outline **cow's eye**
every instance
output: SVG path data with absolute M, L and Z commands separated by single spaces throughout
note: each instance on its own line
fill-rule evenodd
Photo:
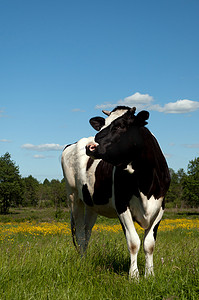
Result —
M 120 124 L 116 124 L 118 125 L 114 125 L 113 130 L 115 130 L 115 131 L 123 128 L 124 127 Z

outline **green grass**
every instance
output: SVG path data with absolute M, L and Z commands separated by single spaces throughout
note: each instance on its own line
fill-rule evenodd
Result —
M 14 222 L 33 221 L 43 222 L 60 221 L 70 221 L 70 214 L 68 208 L 63 208 L 57 211 L 54 207 L 45 208 L 23 207 L 21 208 L 11 208 L 9 214 L 5 215 L 0 215 L 0 222 L 11 222 L 16 221 Z M 174 219 L 183 218 L 194 219 L 199 217 L 199 208 L 197 209 L 166 209 L 162 219 Z M 119 221 L 116 219 L 110 219 L 98 216 L 97 223 L 110 224 L 119 224 Z
M 46 222 L 50 222 L 56 220 L 70 221 L 69 220 L 70 216 L 69 211 L 65 208 L 60 209 L 62 210 L 57 210 L 53 207 L 47 208 L 40 208 L 42 209 L 31 207 L 23 207 L 21 208 L 12 208 L 9 210 L 9 214 L 4 215 L 0 215 L 0 222 L 11 222 L 15 221 L 16 222 L 31 221 Z
M 165 213 L 164 211 L 163 219 L 178 219 L 182 218 L 193 219 L 199 218 L 199 208 L 193 208 L 185 209 L 187 208 L 181 209 L 174 208 L 168 209 L 166 207 Z
M 93 234 L 86 258 L 81 259 L 74 250 L 70 237 L 60 236 L 47 236 L 39 237 L 29 236 L 25 237 L 20 233 L 12 240 L 6 241 L 1 245 L 0 276 L 0 299 L 118 299 L 198 299 L 198 236 L 197 232 L 193 232 L 191 236 L 178 230 L 174 233 L 166 232 L 160 234 L 158 240 L 155 255 L 155 278 L 145 279 L 143 275 L 144 269 L 144 256 L 142 250 L 139 256 L 139 265 L 141 272 L 141 277 L 139 283 L 129 280 L 128 276 L 129 260 L 129 256 L 126 247 L 124 238 L 122 233 L 111 234 L 107 232 Z
M 138 263 L 141 275 L 138 283 L 128 279 L 129 261 L 129 257 L 123 232 L 111 233 L 107 231 L 99 232 L 93 232 L 87 253 L 84 258 L 80 258 L 76 252 L 70 236 L 58 235 L 41 235 L 37 236 L 29 234 L 25 235 L 21 233 L 16 234 L 4 240 L 0 244 L 0 300 L 9 300 L 21 299 L 25 300 L 34 299 L 90 299 L 96 300 L 109 299 L 169 299 L 199 299 L 199 283 L 198 279 L 199 269 L 199 250 L 198 239 L 199 235 L 198 230 L 177 229 L 173 231 L 159 232 L 154 255 L 155 278 L 144 279 L 144 254 L 142 248 L 139 254 Z M 41 220 L 53 220 L 53 211 L 47 217 L 47 210 L 43 216 L 43 212 L 38 212 Z M 113 220 L 99 218 L 98 222 L 104 222 L 111 225 Z

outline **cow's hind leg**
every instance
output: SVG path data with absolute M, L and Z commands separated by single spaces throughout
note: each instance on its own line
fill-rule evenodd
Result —
M 90 207 L 86 206 L 85 209 L 85 221 L 84 219 L 85 227 L 85 251 L 86 249 L 91 235 L 92 229 L 96 221 L 97 217 L 97 215 Z
M 95 223 L 97 216 L 98 215 L 94 212 L 81 201 L 83 200 L 77 199 L 79 200 L 72 201 L 71 210 L 71 230 L 72 234 L 73 242 L 77 249 L 80 253 L 82 255 L 84 254 L 87 248 L 92 229 Z
M 145 230 L 145 233 L 143 245 L 145 254 L 146 265 L 145 266 L 145 277 L 147 277 L 151 275 L 154 275 L 153 264 L 153 253 L 154 251 L 156 238 L 157 232 L 158 227 L 164 212 L 162 208 L 161 209 L 158 215 L 155 220 L 149 228 Z
M 85 216 L 85 210 L 84 203 L 79 199 L 73 199 L 73 201 L 71 201 L 71 226 L 72 236 L 74 244 L 79 252 L 80 252 L 82 256 L 85 250 L 85 239 L 86 241 L 85 234 L 85 226 L 84 222 Z

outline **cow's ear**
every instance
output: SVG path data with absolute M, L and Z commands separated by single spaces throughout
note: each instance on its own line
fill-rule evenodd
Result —
M 143 126 L 149 123 L 145 121 L 149 119 L 149 112 L 144 110 L 140 112 L 139 112 L 136 117 L 136 123 L 137 123 L 141 126 Z
M 89 121 L 91 125 L 95 130 L 99 131 L 105 124 L 105 119 L 101 117 L 93 117 L 95 118 L 91 118 L 90 121 Z

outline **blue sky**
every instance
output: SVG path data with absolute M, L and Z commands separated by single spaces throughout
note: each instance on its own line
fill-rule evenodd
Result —
M 1 0 L 0 6 L 0 156 L 8 151 L 18 166 L 23 177 L 31 175 L 42 182 L 45 178 L 52 179 L 62 179 L 60 160 L 63 146 L 96 133 L 88 123 L 90 118 L 102 114 L 101 109 L 111 110 L 115 105 L 122 104 L 137 107 L 137 111 L 144 109 L 151 111 L 148 127 L 156 136 L 167 159 L 169 167 L 176 171 L 181 168 L 187 169 L 188 162 L 199 155 L 199 137 L 198 133 L 199 107 L 199 0 L 152 0 L 126 1 L 114 0 L 98 1 L 36 0 L 32 1 L 22 0 Z

